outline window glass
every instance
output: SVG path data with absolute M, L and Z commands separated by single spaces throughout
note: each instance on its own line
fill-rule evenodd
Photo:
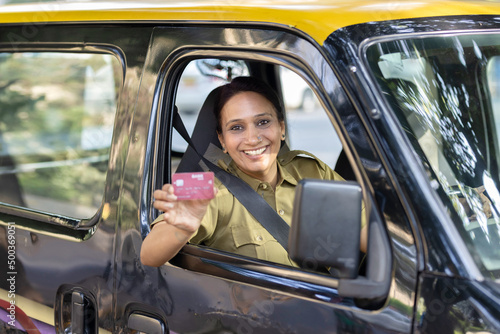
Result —
M 41 52 L 37 53 L 0 53 L 0 139 L 0 201 L 40 211 L 53 213 L 79 219 L 92 217 L 100 207 L 104 190 L 118 92 L 122 82 L 122 67 L 114 56 L 107 54 L 61 53 Z
M 497 148 L 498 153 L 500 150 L 500 136 L 497 131 L 500 131 L 500 56 L 492 56 L 488 62 L 487 69 L 487 83 L 489 94 L 491 98 L 491 108 L 492 120 L 494 124 L 494 128 L 496 129 L 495 143 Z M 500 155 L 498 157 L 500 160 Z
M 367 52 L 367 59 L 383 93 L 394 110 L 423 163 L 428 168 L 430 181 L 436 186 L 441 186 L 447 196 L 443 200 L 450 206 L 450 214 L 478 265 L 487 276 L 500 278 L 500 195 L 499 191 L 500 133 L 500 107 L 498 103 L 500 43 L 497 33 L 477 35 L 447 36 L 422 38 L 378 43 L 370 47 Z

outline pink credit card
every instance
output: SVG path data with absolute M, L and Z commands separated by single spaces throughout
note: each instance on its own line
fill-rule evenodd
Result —
M 174 193 L 179 200 L 209 199 L 214 198 L 213 182 L 214 184 L 214 176 L 213 172 L 197 172 L 195 173 L 175 173 L 172 177 L 172 183 L 174 186 Z

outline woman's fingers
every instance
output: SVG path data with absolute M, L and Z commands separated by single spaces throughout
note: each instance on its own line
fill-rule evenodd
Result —
M 154 208 L 155 208 L 161 211 L 166 212 L 171 209 L 173 209 L 175 204 L 172 202 L 163 201 L 159 200 L 161 201 L 155 201 L 153 204 Z
M 154 196 L 155 200 L 153 204 L 154 208 L 163 212 L 163 218 L 166 223 L 182 230 L 192 233 L 196 232 L 206 212 L 211 199 L 185 200 L 179 201 L 174 194 L 174 187 L 170 184 L 165 184 L 162 189 L 154 191 Z M 217 195 L 218 189 L 214 186 L 214 195 Z
M 177 198 L 173 192 L 173 186 L 169 184 L 165 184 L 161 190 L 156 190 L 153 195 L 155 200 L 154 199 L 153 207 L 161 211 L 166 212 L 169 210 L 174 209 Z
M 186 200 L 182 201 L 178 201 L 177 196 L 174 195 L 174 187 L 170 184 L 165 184 L 161 190 L 156 190 L 153 195 L 155 199 L 153 203 L 154 208 L 165 213 L 169 212 L 172 219 L 171 221 L 164 219 L 170 223 L 174 223 L 175 217 L 180 214 L 183 217 L 195 217 L 200 220 L 203 218 L 211 199 Z M 214 186 L 214 195 L 217 195 L 218 189 Z
M 155 200 L 170 201 L 176 201 L 178 197 L 174 195 L 174 191 L 173 186 L 169 184 L 165 184 L 162 188 L 161 190 L 155 190 L 153 195 L 154 195 Z

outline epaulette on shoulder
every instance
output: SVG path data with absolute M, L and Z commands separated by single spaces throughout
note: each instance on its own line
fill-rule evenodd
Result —
M 293 161 L 296 157 L 307 158 L 315 161 L 324 169 L 323 162 L 314 155 L 312 153 L 302 150 L 291 150 L 286 152 L 285 152 L 278 157 L 279 160 L 282 165 L 285 165 Z

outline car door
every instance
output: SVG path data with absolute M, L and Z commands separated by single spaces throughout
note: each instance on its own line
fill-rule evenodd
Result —
M 354 178 L 362 186 L 365 203 L 369 204 L 370 244 L 367 257 L 367 272 L 354 280 L 345 280 L 317 274 L 304 269 L 294 269 L 255 259 L 238 256 L 202 246 L 188 245 L 170 262 L 158 268 L 143 266 L 137 268 L 136 260 L 130 263 L 129 247 L 118 246 L 117 262 L 135 269 L 135 276 L 139 275 L 145 284 L 155 291 L 155 297 L 148 301 L 150 305 L 163 311 L 172 332 L 236 332 L 240 333 L 263 332 L 410 332 L 413 318 L 417 267 L 417 255 L 415 241 L 394 187 L 387 175 L 362 121 L 336 77 L 335 73 L 320 46 L 299 33 L 257 25 L 243 28 L 229 25 L 225 27 L 207 24 L 201 25 L 155 28 L 152 38 L 138 100 L 154 102 L 138 104 L 132 130 L 139 140 L 131 147 L 124 174 L 125 178 L 122 201 L 140 201 L 139 222 L 129 215 L 120 225 L 120 235 L 126 235 L 138 229 L 143 237 L 149 232 L 149 225 L 158 214 L 152 207 L 152 192 L 164 183 L 169 182 L 177 154 L 173 148 L 172 114 L 182 72 L 189 62 L 196 59 L 230 59 L 262 65 L 250 69 L 251 74 L 266 77 L 280 90 L 278 69 L 281 65 L 293 71 L 305 81 L 318 98 L 331 129 L 340 140 L 348 162 L 337 162 L 353 172 Z M 134 187 L 127 188 L 127 175 L 137 178 L 138 167 L 142 178 L 140 194 Z M 124 290 L 140 299 L 141 290 L 134 293 L 135 285 L 128 285 Z M 127 301 L 118 290 L 117 303 L 124 306 Z M 138 250 L 141 243 L 134 238 L 134 248 Z

